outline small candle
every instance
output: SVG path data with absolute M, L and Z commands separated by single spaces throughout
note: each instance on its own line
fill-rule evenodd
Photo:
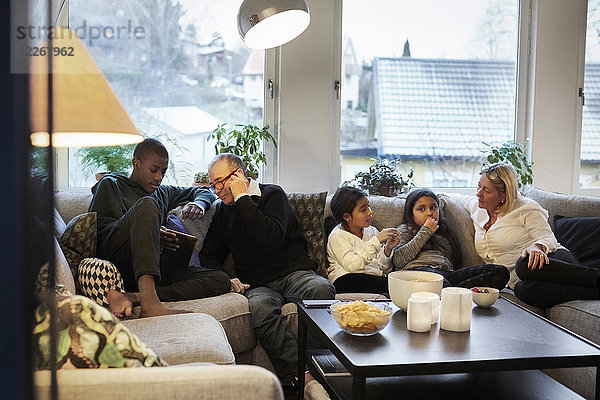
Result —
M 431 299 L 423 298 L 414 298 L 410 297 L 408 301 L 407 320 L 407 329 L 416 332 L 429 332 L 431 327 Z
M 442 289 L 441 306 L 440 328 L 448 331 L 461 332 L 469 331 L 470 329 L 472 310 L 472 293 L 470 289 L 455 287 L 449 287 Z
M 439 318 L 439 305 L 440 297 L 437 293 L 429 292 L 415 292 L 411 294 L 411 298 L 423 298 L 431 300 L 431 323 L 432 325 L 437 323 Z

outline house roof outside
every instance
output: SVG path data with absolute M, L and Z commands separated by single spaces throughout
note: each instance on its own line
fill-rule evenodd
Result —
M 581 161 L 586 162 L 594 161 L 597 162 L 600 160 L 600 125 L 600 64 L 594 63 L 587 63 L 585 70 L 585 106 L 583 107 L 582 132 Z
M 515 62 L 508 61 L 417 59 L 408 57 L 395 58 L 374 58 L 373 63 L 373 100 L 371 110 L 374 114 L 374 127 L 377 140 L 377 154 L 381 157 L 400 157 L 404 160 L 440 158 L 472 159 L 481 157 L 481 152 L 485 147 L 482 142 L 499 145 L 513 138 L 514 124 Z M 585 107 L 582 142 L 582 161 L 600 161 L 600 137 L 588 134 L 600 131 L 600 65 L 589 65 L 586 71 L 586 92 L 590 98 Z M 354 155 L 357 150 L 348 148 Z
M 213 131 L 218 125 L 224 123 L 220 119 L 195 106 L 176 106 L 172 107 L 147 107 L 143 109 L 146 113 L 161 123 L 165 124 L 169 131 L 175 130 L 182 135 L 190 135 L 207 134 Z

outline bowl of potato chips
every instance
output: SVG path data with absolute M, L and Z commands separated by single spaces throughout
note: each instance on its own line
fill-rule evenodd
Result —
M 334 303 L 330 307 L 331 314 L 336 322 L 343 331 L 353 335 L 362 336 L 366 336 L 373 335 L 385 328 L 391 319 L 393 311 L 390 305 L 385 302 L 374 302 L 358 300 L 356 301 L 342 301 Z

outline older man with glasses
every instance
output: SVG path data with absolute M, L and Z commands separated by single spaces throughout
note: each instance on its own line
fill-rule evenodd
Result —
M 293 388 L 297 373 L 297 343 L 281 313 L 281 307 L 288 302 L 296 302 L 306 299 L 334 299 L 335 289 L 329 281 L 313 272 L 313 263 L 308 257 L 302 229 L 283 189 L 275 184 L 261 184 L 247 177 L 245 164 L 238 156 L 228 153 L 217 155 L 210 163 L 208 171 L 211 190 L 223 201 L 218 204 L 200 254 L 201 264 L 206 267 L 221 269 L 228 254 L 232 252 L 236 277 L 231 280 L 231 291 L 247 296 L 253 327 L 259 340 L 270 359 L 283 386 Z

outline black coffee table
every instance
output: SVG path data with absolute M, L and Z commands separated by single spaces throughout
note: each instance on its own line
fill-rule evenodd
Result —
M 299 326 L 299 371 L 303 371 L 306 363 L 313 374 L 319 374 L 306 350 L 307 328 L 320 339 L 323 345 L 335 355 L 349 372 L 352 377 L 319 378 L 330 390 L 335 389 L 338 396 L 343 396 L 344 386 L 354 399 L 365 399 L 368 377 L 369 395 L 378 393 L 378 388 L 404 384 L 408 391 L 412 386 L 419 388 L 425 382 L 445 382 L 449 388 L 456 387 L 460 381 L 468 386 L 470 382 L 480 382 L 479 387 L 486 388 L 486 376 L 493 385 L 516 385 L 521 388 L 524 395 L 518 398 L 541 398 L 549 393 L 553 394 L 550 398 L 579 398 L 576 394 L 537 370 L 544 368 L 596 367 L 600 366 L 600 347 L 589 341 L 501 297 L 491 309 L 474 308 L 470 332 L 459 333 L 440 330 L 439 324 L 433 325 L 430 333 L 417 333 L 406 330 L 406 313 L 390 303 L 395 311 L 391 321 L 386 328 L 374 336 L 362 337 L 352 336 L 340 330 L 325 306 L 308 308 L 303 304 L 298 304 Z M 599 388 L 600 368 L 596 368 L 596 398 L 600 400 Z M 300 372 L 299 399 L 303 398 L 304 374 Z M 424 389 L 419 398 L 427 398 L 428 390 Z M 443 385 L 436 390 L 446 391 Z

